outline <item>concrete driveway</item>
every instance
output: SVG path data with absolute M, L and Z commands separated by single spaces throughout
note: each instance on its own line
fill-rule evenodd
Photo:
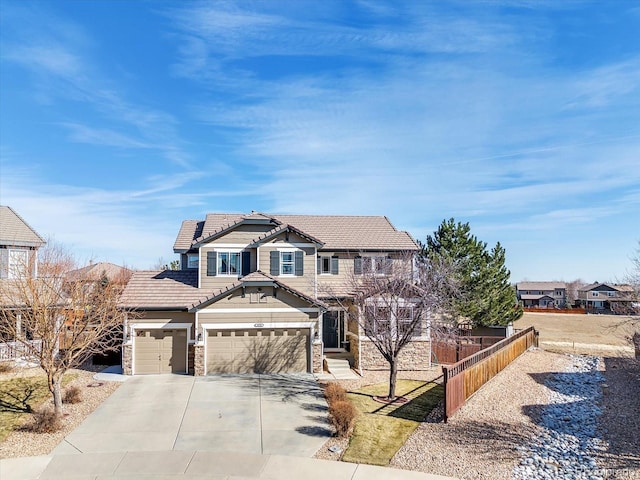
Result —
M 275 454 L 311 457 L 331 435 L 327 419 L 327 405 L 321 390 L 312 375 L 218 375 L 203 377 L 171 375 L 133 377 L 126 382 L 56 447 L 53 454 L 65 454 L 95 452 L 160 451 L 172 450 L 183 451 L 228 452 L 259 454 Z

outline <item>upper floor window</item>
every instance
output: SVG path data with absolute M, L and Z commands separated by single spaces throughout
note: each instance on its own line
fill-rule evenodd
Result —
M 611 292 L 607 292 L 607 296 L 610 297 L 614 297 L 616 296 L 616 292 L 610 291 Z
M 386 275 L 391 273 L 392 261 L 390 257 L 380 256 L 359 256 L 354 258 L 354 273 L 357 275 L 367 274 L 382 275 Z
M 187 268 L 190 269 L 196 269 L 198 268 L 199 260 L 199 255 L 197 254 L 188 254 L 187 257 Z
M 218 260 L 217 265 L 218 271 L 218 275 L 232 275 L 236 276 L 240 273 L 241 269 L 241 257 L 240 252 L 218 252 Z
M 330 274 L 337 275 L 339 272 L 339 256 L 318 256 L 318 273 L 328 275 L 326 274 Z
M 304 252 L 301 250 L 274 251 L 276 250 L 270 252 L 270 274 L 274 276 L 285 275 L 289 275 L 302 276 L 304 272 Z
M 591 292 L 591 296 L 593 297 L 597 297 L 599 296 L 599 292 L 595 291 L 597 292 Z
M 28 250 L 18 250 L 10 249 L 8 253 L 8 278 L 15 279 L 24 276 L 29 271 L 28 264 Z
M 250 260 L 250 256 L 249 252 L 231 251 L 209 251 L 207 254 L 207 276 L 237 276 L 249 274 Z

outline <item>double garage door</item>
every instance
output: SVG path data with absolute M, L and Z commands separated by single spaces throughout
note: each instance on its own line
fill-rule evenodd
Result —
M 186 373 L 187 369 L 187 329 L 177 329 L 173 330 L 165 329 L 150 329 L 148 330 L 136 330 L 135 343 L 134 374 Z
M 250 330 L 208 330 L 207 343 L 207 373 L 295 373 L 308 372 L 309 345 L 309 329 L 252 329 Z

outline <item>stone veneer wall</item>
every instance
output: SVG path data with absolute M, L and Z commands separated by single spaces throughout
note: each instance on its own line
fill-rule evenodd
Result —
M 194 362 L 194 376 L 204 376 L 205 372 L 205 357 L 204 359 L 205 351 L 204 344 L 196 344 L 193 346 Z
M 188 355 L 187 360 L 188 362 L 187 366 L 187 370 L 189 375 L 194 375 L 195 361 L 194 354 L 195 356 L 195 345 L 189 342 L 188 347 Z
M 322 342 L 318 340 L 319 341 L 312 341 L 312 373 L 323 373 L 323 362 L 322 353 L 323 347 Z
M 402 350 L 399 356 L 398 370 L 425 370 L 429 369 L 429 359 L 431 352 L 429 339 L 416 339 L 408 343 Z M 372 342 L 367 339 L 361 339 L 360 344 L 354 351 L 353 340 L 352 341 L 352 352 L 357 363 L 358 360 L 358 347 L 360 351 L 361 368 L 365 370 L 380 370 L 389 368 L 389 364 L 382 356 Z
M 122 347 L 122 355 L 123 375 L 132 375 L 132 344 L 124 344 Z

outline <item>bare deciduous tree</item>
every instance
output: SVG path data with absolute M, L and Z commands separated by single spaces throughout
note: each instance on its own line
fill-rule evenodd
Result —
M 0 296 L 2 307 L 0 311 L 0 338 L 17 342 L 28 356 L 36 360 L 47 376 L 48 387 L 52 395 L 55 415 L 59 417 L 62 413 L 61 381 L 65 372 L 80 365 L 92 355 L 114 349 L 113 336 L 119 332 L 123 323 L 124 313 L 118 307 L 118 299 L 124 284 L 106 279 L 85 278 L 67 275 L 75 266 L 74 258 L 61 246 L 50 243 L 38 253 L 37 276 L 31 273 L 36 270 L 25 264 L 20 276 L 0 282 Z
M 456 290 L 452 266 L 442 263 L 418 258 L 410 252 L 393 259 L 378 257 L 361 257 L 361 264 L 357 265 L 349 279 L 349 290 L 348 301 L 333 296 L 346 307 L 351 306 L 360 329 L 371 342 L 389 365 L 389 387 L 387 400 L 394 400 L 396 396 L 396 384 L 399 356 L 404 347 L 424 328 L 428 330 L 432 314 L 449 311 L 451 298 L 450 294 Z

